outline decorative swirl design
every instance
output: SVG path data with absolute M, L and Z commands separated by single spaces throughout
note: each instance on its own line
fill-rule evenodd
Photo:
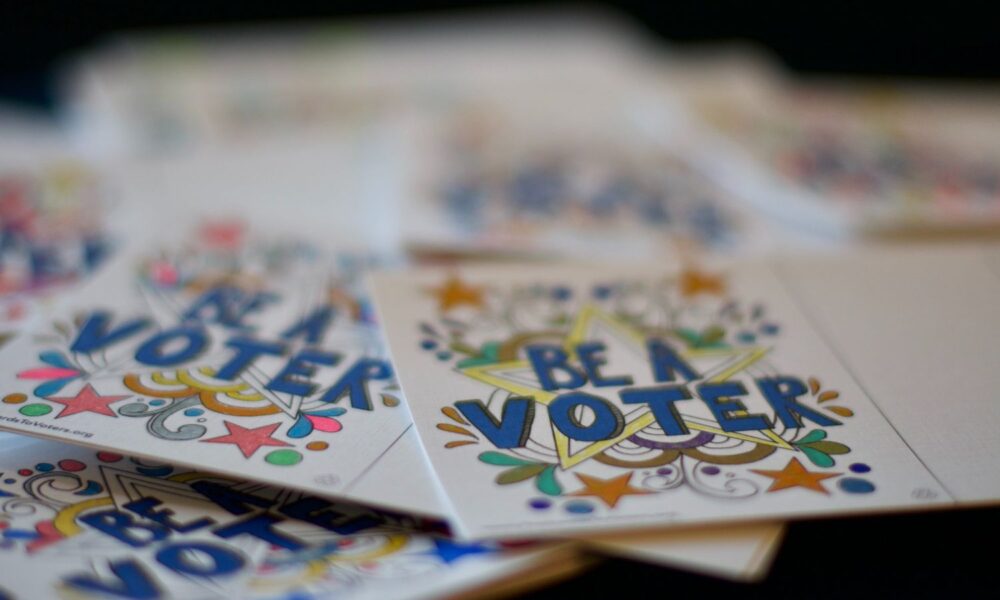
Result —
M 637 445 L 646 448 L 666 450 L 667 449 L 690 449 L 699 447 L 710 442 L 716 436 L 707 432 L 700 432 L 690 439 L 680 442 L 662 442 L 643 438 L 637 434 L 630 436 L 628 440 Z
M 674 489 L 687 485 L 694 491 L 711 497 L 723 499 L 744 499 L 759 493 L 760 489 L 758 485 L 749 479 L 729 477 L 717 479 L 718 469 L 710 472 L 703 467 L 703 462 L 681 455 L 680 459 L 674 467 L 666 469 L 658 469 L 655 474 L 648 475 L 641 480 L 642 487 L 658 492 Z
M 634 469 L 651 468 L 669 464 L 681 456 L 707 463 L 721 465 L 734 465 L 754 463 L 773 454 L 778 449 L 774 446 L 762 444 L 753 444 L 749 450 L 734 454 L 714 454 L 706 450 L 710 441 L 717 436 L 706 432 L 701 432 L 687 441 L 673 443 L 663 442 L 642 438 L 637 435 L 632 436 L 627 440 L 648 451 L 641 454 L 641 459 L 623 458 L 621 454 L 630 454 L 619 444 L 594 457 L 596 461 L 611 466 Z M 738 446 L 750 444 L 741 440 Z
M 762 460 L 777 451 L 777 447 L 764 444 L 754 444 L 750 450 L 736 454 L 712 454 L 696 448 L 688 449 L 682 451 L 683 454 L 693 459 L 713 464 L 728 465 L 736 465 L 753 463 Z
M 146 423 L 146 429 L 157 438 L 176 441 L 190 440 L 200 438 L 206 433 L 207 429 L 202 425 L 190 423 L 182 425 L 176 430 L 170 430 L 166 424 L 166 420 L 175 414 L 188 408 L 202 404 L 199 396 L 192 396 L 187 398 L 179 399 L 175 398 L 165 406 L 155 409 L 141 402 L 125 405 L 119 409 L 119 414 L 128 417 L 153 417 Z
M 56 509 L 41 500 L 33 498 L 15 497 L 9 497 L 0 502 L 0 515 L 13 518 L 13 519 L 33 517 L 37 515 L 37 520 L 41 521 L 50 519 L 51 517 L 42 515 L 42 513 L 50 513 L 54 516 L 57 512 Z
M 675 489 L 683 485 L 686 481 L 685 473 L 683 469 L 677 468 L 678 469 L 663 470 L 659 471 L 655 474 L 647 476 L 640 481 L 641 487 L 659 492 Z
M 87 482 L 76 474 L 60 471 L 54 471 L 45 473 L 38 473 L 28 478 L 23 484 L 24 491 L 32 497 L 49 504 L 61 507 L 71 504 L 79 500 L 79 498 L 64 498 L 68 495 L 87 489 Z
M 256 393 L 245 393 L 251 386 L 242 382 L 230 385 L 217 385 L 205 382 L 180 369 L 173 379 L 156 372 L 150 378 L 157 384 L 167 386 L 181 386 L 174 389 L 168 387 L 164 389 L 151 387 L 142 382 L 140 376 L 133 374 L 126 375 L 123 381 L 126 387 L 138 394 L 167 399 L 197 396 L 205 408 L 213 412 L 230 416 L 262 416 L 279 413 L 280 409 Z M 255 404 L 247 406 L 226 404 L 218 399 L 218 393 L 222 393 L 230 398 L 243 402 L 252 402 Z M 208 375 L 211 369 L 203 368 L 202 373 Z M 138 416 L 138 414 L 130 414 L 126 416 Z
M 623 468 L 634 469 L 650 468 L 663 466 L 671 463 L 676 460 L 680 455 L 680 451 L 676 450 L 659 450 L 651 456 L 637 460 L 630 460 L 620 458 L 611 454 L 614 449 L 612 448 L 594 456 L 594 460 L 605 465 Z
M 706 470 L 701 468 L 701 461 L 682 459 L 680 466 L 684 471 L 686 480 L 692 489 L 698 492 L 712 497 L 726 499 L 741 499 L 750 497 L 759 493 L 760 489 L 758 485 L 749 479 L 745 478 L 733 478 L 713 479 L 717 475 L 705 476 Z M 712 485 L 713 481 L 721 481 L 723 485 Z
M 215 393 L 210 391 L 200 391 L 201 404 L 207 409 L 219 414 L 235 416 L 261 416 L 275 414 L 281 412 L 279 408 L 270 402 L 257 406 L 236 406 L 224 403 L 220 401 Z
M 176 398 L 189 396 L 194 394 L 197 391 L 189 387 L 185 387 L 173 390 L 151 388 L 142 383 L 140 376 L 136 374 L 127 374 L 123 379 L 124 386 L 138 394 L 161 398 Z
M 191 387 L 200 391 L 210 391 L 216 393 L 221 393 L 236 400 L 256 401 L 265 400 L 264 396 L 255 391 L 246 391 L 254 388 L 242 381 L 234 383 L 226 382 L 214 378 L 215 371 L 210 367 L 202 367 L 197 370 L 198 374 L 212 379 L 212 381 L 206 381 L 198 377 L 189 370 L 177 370 L 176 375 L 176 382 Z

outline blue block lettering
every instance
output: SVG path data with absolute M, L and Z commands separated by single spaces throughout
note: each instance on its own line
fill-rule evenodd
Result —
M 480 400 L 465 400 L 454 403 L 457 410 L 497 448 L 519 448 L 525 445 L 529 436 L 534 417 L 535 404 L 533 399 L 529 397 L 510 397 L 504 403 L 499 422 Z

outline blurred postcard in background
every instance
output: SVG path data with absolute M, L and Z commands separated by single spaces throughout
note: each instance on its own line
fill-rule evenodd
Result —
M 65 77 L 71 115 L 84 139 L 108 150 L 147 153 L 172 152 L 205 145 L 237 145 L 256 140 L 294 137 L 303 133 L 370 125 L 401 110 L 448 107 L 503 91 L 532 96 L 535 86 L 558 84 L 581 87 L 592 81 L 628 75 L 644 65 L 644 44 L 632 29 L 607 13 L 531 13 L 419 21 L 318 24 L 241 31 L 191 30 L 165 35 L 125 38 L 80 61 Z
M 58 292 L 63 292 L 93 273 L 121 242 L 121 224 L 115 220 L 118 206 L 104 172 L 86 154 L 75 148 L 63 131 L 37 117 L 11 110 L 2 110 L 0 114 L 0 219 L 0 338 L 4 338 L 29 325 Z
M 693 152 L 705 173 L 760 211 L 793 227 L 835 235 L 880 236 L 995 233 L 1000 227 L 1000 121 L 996 108 L 1000 91 L 986 88 L 935 88 L 902 82 L 872 83 L 833 80 L 803 81 L 774 77 L 757 79 L 754 85 L 728 77 L 728 94 L 719 94 L 719 88 L 682 89 L 683 102 L 694 116 L 699 130 L 691 136 L 702 149 Z M 676 91 L 668 76 L 664 88 Z
M 551 90 L 528 98 L 490 98 L 464 110 L 446 111 L 412 126 L 400 161 L 404 175 L 398 197 L 403 198 L 401 235 L 411 251 L 492 257 L 626 259 L 709 251 L 754 253 L 762 251 L 779 238 L 768 222 L 756 219 L 722 196 L 725 192 L 691 167 L 686 160 L 640 135 L 628 118 L 631 99 L 626 94 L 598 97 Z

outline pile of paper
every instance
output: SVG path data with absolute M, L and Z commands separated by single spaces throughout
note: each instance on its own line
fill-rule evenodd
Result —
M 66 73 L 66 123 L 58 127 L 0 113 L 0 430 L 0 529 L 0 562 L 19 577 L 3 579 L 0 597 L 249 598 L 407 598 L 503 595 L 571 576 L 606 554 L 744 581 L 764 577 L 787 519 L 997 502 L 1000 488 L 988 450 L 1000 417 L 994 397 L 1000 328 L 1000 246 L 879 244 L 884 239 L 993 234 L 1000 225 L 1000 127 L 992 94 L 797 81 L 747 50 L 685 55 L 654 48 L 620 23 L 577 15 L 536 16 L 468 22 L 406 22 L 228 32 L 191 32 L 119 41 L 81 59 Z

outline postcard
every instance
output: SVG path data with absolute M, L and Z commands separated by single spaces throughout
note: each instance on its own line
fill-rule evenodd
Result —
M 170 464 L 3 433 L 0 437 L 0 550 L 5 572 L 0 581 L 0 597 L 25 599 L 70 596 L 77 598 L 327 598 L 424 598 L 461 593 L 489 583 L 499 585 L 551 567 L 555 552 L 541 547 L 510 550 L 495 544 L 463 544 L 407 529 L 406 523 L 357 505 L 337 503 L 304 493 L 235 480 Z M 573 563 L 573 558 L 562 551 L 560 562 Z
M 1 426 L 18 431 L 150 459 L 171 461 L 234 476 L 436 516 L 442 512 L 435 481 L 415 441 L 406 405 L 383 350 L 371 306 L 358 278 L 366 266 L 363 258 L 329 255 L 295 238 L 270 238 L 251 235 L 240 221 L 208 221 L 168 245 L 150 244 L 143 252 L 127 252 L 63 303 L 50 320 L 4 347 L 4 378 L 10 385 L 0 406 Z M 392 464 L 388 473 L 374 467 Z
M 962 255 L 870 253 L 853 257 L 729 264 L 718 269 L 623 266 L 462 266 L 379 274 L 374 278 L 376 299 L 396 366 L 422 441 L 457 516 L 457 530 L 470 537 L 504 537 L 531 530 L 533 535 L 726 520 L 741 521 L 941 506 L 998 497 L 995 482 L 969 474 L 972 445 L 941 445 L 924 414 L 948 413 L 955 433 L 987 426 L 982 419 L 960 425 L 952 404 L 942 405 L 916 374 L 934 368 L 938 348 L 926 342 L 943 327 L 930 321 L 899 320 L 911 311 L 943 312 L 964 325 L 948 335 L 955 346 L 985 325 L 999 282 L 978 250 Z M 993 380 L 972 350 L 948 356 L 950 371 L 975 390 Z M 996 412 L 982 400 L 965 398 L 983 416 Z M 898 319 L 887 336 L 874 315 Z M 929 454 L 949 456 L 964 467 L 931 459 Z M 816 320 L 828 313 L 838 319 L 834 328 Z M 849 349 L 840 348 L 838 336 L 853 335 Z M 871 296 L 874 289 L 901 290 L 894 295 Z M 936 283 L 961 277 L 965 288 Z M 903 396 L 888 385 L 911 384 Z M 970 339 L 977 350 L 991 337 Z

